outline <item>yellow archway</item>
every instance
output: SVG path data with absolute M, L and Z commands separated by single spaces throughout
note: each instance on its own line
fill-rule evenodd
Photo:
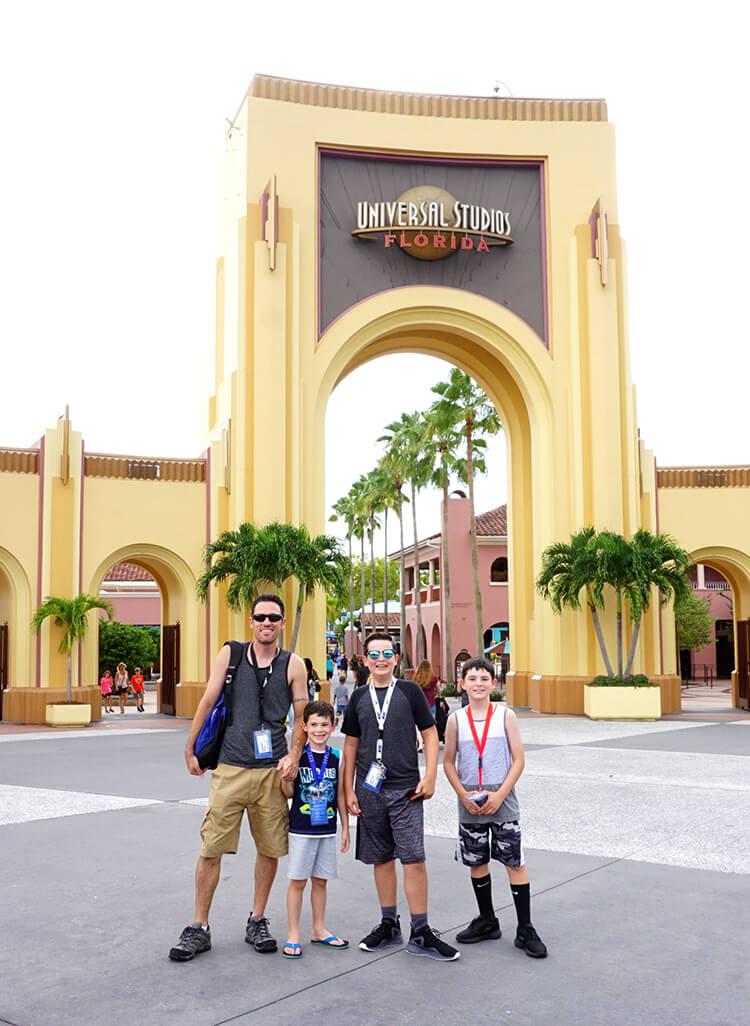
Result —
M 548 481 L 555 476 L 554 435 L 554 414 L 549 381 L 552 371 L 550 355 L 538 337 L 519 317 L 486 299 L 462 291 L 437 287 L 415 287 L 392 290 L 364 301 L 338 319 L 318 343 L 315 363 L 321 369 L 310 436 L 319 440 L 323 435 L 327 402 L 336 384 L 355 368 L 382 355 L 408 351 L 439 357 L 462 369 L 477 381 L 498 408 L 507 436 L 509 476 L 509 509 L 523 511 L 520 516 L 509 515 L 509 557 L 516 586 L 511 593 L 512 617 L 521 625 L 513 661 L 519 673 L 543 672 L 534 638 L 536 633 L 547 653 L 540 660 L 551 674 L 556 659 L 553 630 L 540 627 L 544 621 L 551 621 L 551 611 L 538 599 L 533 585 L 539 553 L 554 537 L 554 510 L 539 497 L 545 495 Z M 307 458 L 317 462 L 323 480 L 322 447 L 316 446 Z M 310 518 L 321 523 L 324 511 L 316 509 Z
M 190 643 L 183 645 L 181 673 L 184 681 L 195 682 L 205 679 L 205 615 L 196 601 L 196 578 L 187 563 L 176 553 L 162 546 L 148 543 L 131 543 L 111 552 L 101 561 L 92 575 L 87 592 L 98 596 L 106 572 L 116 563 L 127 562 L 141 567 L 151 573 L 159 587 L 161 595 L 161 624 L 180 622 L 184 636 Z M 96 630 L 90 630 L 83 647 L 82 660 L 83 680 L 98 679 L 98 636 Z M 92 627 L 100 615 L 92 611 Z
M 691 552 L 693 562 L 709 566 L 719 571 L 728 581 L 732 589 L 734 632 L 734 669 L 732 673 L 732 705 L 738 708 L 739 700 L 737 667 L 738 663 L 738 635 L 737 622 L 750 619 L 750 555 L 737 549 L 725 546 L 711 545 L 702 547 Z
M 7 621 L 9 638 L 8 667 L 9 686 L 16 687 L 36 684 L 33 659 L 34 643 L 30 624 L 33 612 L 31 587 L 27 575 L 18 559 L 7 549 L 0 545 L 0 623 Z

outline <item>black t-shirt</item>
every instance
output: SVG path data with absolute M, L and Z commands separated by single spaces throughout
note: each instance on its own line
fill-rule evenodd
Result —
M 384 728 L 383 749 L 383 761 L 386 767 L 386 776 L 382 786 L 386 789 L 403 789 L 416 787 L 420 779 L 415 728 L 425 730 L 435 725 L 422 689 L 412 681 L 397 679 Z M 378 724 L 372 704 L 369 687 L 359 687 L 351 695 L 342 727 L 343 734 L 359 739 L 356 766 L 356 775 L 358 783 L 363 779 L 376 755 L 376 743 L 379 735 Z M 377 696 L 381 710 L 388 688 L 376 688 Z
M 295 783 L 289 818 L 289 834 L 315 836 L 335 835 L 337 830 L 337 820 L 340 753 L 337 748 L 330 748 L 329 758 L 324 777 L 319 786 L 323 787 L 327 794 L 327 824 L 319 826 L 311 826 L 309 798 L 307 789 L 315 783 L 306 750 L 303 751 L 299 764 L 299 770 Z M 324 752 L 312 752 L 318 773 L 322 767 Z

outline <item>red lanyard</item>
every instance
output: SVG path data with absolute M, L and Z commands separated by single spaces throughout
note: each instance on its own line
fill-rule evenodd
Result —
M 479 787 L 481 790 L 482 784 L 483 752 L 486 744 L 490 722 L 493 710 L 493 706 L 491 702 L 488 706 L 488 711 L 485 719 L 483 732 L 481 742 L 479 740 L 477 732 L 474 724 L 471 707 L 467 706 L 467 717 L 475 745 L 479 754 L 478 759 Z

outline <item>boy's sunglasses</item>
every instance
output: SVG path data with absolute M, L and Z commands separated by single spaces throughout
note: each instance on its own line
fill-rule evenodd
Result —
M 252 614 L 252 621 L 256 623 L 261 623 L 268 621 L 272 623 L 279 623 L 284 617 L 280 614 Z
M 395 652 L 393 649 L 386 649 L 382 650 L 368 650 L 367 657 L 377 661 L 381 656 L 386 659 L 394 658 Z

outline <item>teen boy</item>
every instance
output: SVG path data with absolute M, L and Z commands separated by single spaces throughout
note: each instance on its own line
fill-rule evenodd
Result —
M 371 684 L 355 689 L 350 698 L 342 729 L 345 735 L 343 776 L 347 810 L 357 817 L 356 859 L 373 867 L 375 884 L 381 907 L 381 921 L 360 943 L 361 950 L 374 951 L 403 942 L 397 910 L 397 879 L 395 859 L 399 859 L 403 867 L 404 887 L 411 916 L 411 932 L 406 951 L 444 961 L 457 960 L 461 955 L 430 929 L 427 920 L 427 878 L 424 847 L 423 802 L 434 795 L 438 760 L 437 731 L 421 688 L 413 682 L 393 679 L 397 659 L 389 634 L 374 632 L 365 639 L 365 658 Z M 414 729 L 418 728 L 424 737 L 426 770 L 420 780 Z
M 324 701 L 311 701 L 305 706 L 303 714 L 304 731 L 307 739 L 300 761 L 298 774 L 294 781 L 282 780 L 282 791 L 292 801 L 289 820 L 289 846 L 287 907 L 289 924 L 287 940 L 282 953 L 286 958 L 298 958 L 302 955 L 299 928 L 302 902 L 307 880 L 311 881 L 312 928 L 311 944 L 340 949 L 348 948 L 349 942 L 330 933 L 325 926 L 327 881 L 337 877 L 336 852 L 337 812 L 341 817 L 342 831 L 341 853 L 346 853 L 350 843 L 348 814 L 346 810 L 343 791 L 339 784 L 343 760 L 339 750 L 328 745 L 335 721 L 333 706 Z
M 479 914 L 455 939 L 460 943 L 472 943 L 501 937 L 501 931 L 493 906 L 489 863 L 491 858 L 501 862 L 506 867 L 518 921 L 515 945 L 534 958 L 546 958 L 547 949 L 531 923 L 529 877 L 524 863 L 519 822 L 519 806 L 514 787 L 524 768 L 524 756 L 518 723 L 514 711 L 489 701 L 493 680 L 493 666 L 486 659 L 476 658 L 464 663 L 461 671 L 463 687 L 468 697 L 468 706 L 452 713 L 447 722 L 443 765 L 445 773 L 459 800 L 459 849 L 462 863 L 469 867 Z

